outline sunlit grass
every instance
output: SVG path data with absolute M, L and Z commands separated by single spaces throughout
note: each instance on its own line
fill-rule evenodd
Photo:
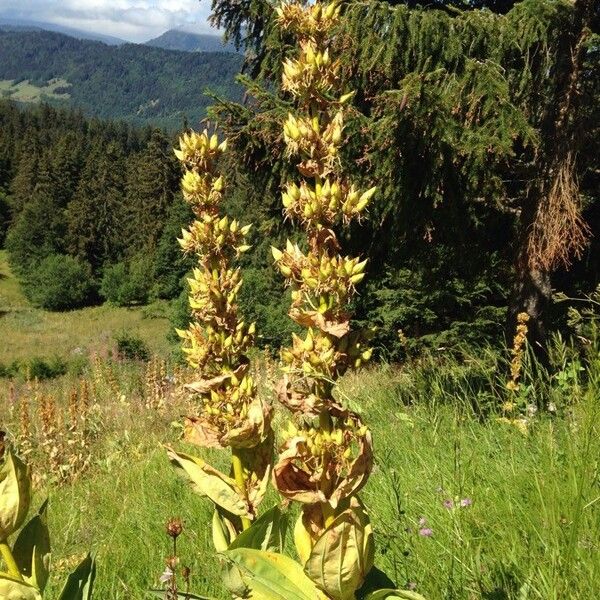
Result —
M 377 368 L 346 379 L 343 385 L 372 427 L 377 453 L 377 465 L 362 496 L 374 523 L 377 543 L 377 564 L 400 586 L 414 587 L 429 599 L 590 599 L 600 597 L 600 489 L 598 485 L 600 450 L 596 383 L 581 392 L 573 409 L 563 417 L 536 417 L 527 436 L 492 417 L 481 419 L 464 402 L 454 406 L 438 403 L 431 396 L 407 406 L 402 401 L 401 389 L 411 369 Z M 54 557 L 59 565 L 69 564 L 91 547 L 98 555 L 97 597 L 141 600 L 163 570 L 169 544 L 163 525 L 173 515 L 182 517 L 186 527 L 179 544 L 181 560 L 192 568 L 195 590 L 219 598 L 228 597 L 220 585 L 220 575 L 211 540 L 209 502 L 195 496 L 170 467 L 161 444 L 170 443 L 182 448 L 178 428 L 172 425 L 181 410 L 172 405 L 162 416 L 145 410 L 131 399 L 131 408 L 124 408 L 117 403 L 103 407 L 109 423 L 99 444 L 91 471 L 73 485 L 51 489 L 50 517 L 54 533 Z M 214 451 L 208 457 L 218 468 L 226 468 Z M 273 492 L 265 507 L 278 500 Z
M 114 344 L 114 337 L 118 332 L 127 331 L 138 336 L 145 341 L 153 352 L 166 354 L 168 350 L 166 335 L 170 326 L 164 310 L 157 316 L 148 309 L 116 307 L 105 305 L 64 312 L 50 312 L 34 308 L 29 305 L 7 263 L 5 251 L 0 251 L 0 331 L 2 338 L 0 345 L 0 363 L 9 364 L 13 361 L 35 357 L 49 358 L 57 356 L 67 359 L 74 354 L 85 355 L 94 352 L 103 353 Z

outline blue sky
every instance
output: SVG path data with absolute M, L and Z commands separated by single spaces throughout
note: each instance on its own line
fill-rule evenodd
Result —
M 14 18 L 24 18 L 39 21 L 45 21 L 76 28 L 110 35 L 137 42 L 145 41 L 171 28 L 177 27 L 200 33 L 218 33 L 209 27 L 206 20 L 210 10 L 210 0 L 0 0 L 0 16 Z

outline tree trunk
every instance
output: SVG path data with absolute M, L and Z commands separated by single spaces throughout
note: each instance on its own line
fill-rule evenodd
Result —
M 547 326 L 546 316 L 552 301 L 551 274 L 559 263 L 568 265 L 573 254 L 577 255 L 585 245 L 588 228 L 581 219 L 575 173 L 575 158 L 581 136 L 577 136 L 578 118 L 578 89 L 584 55 L 584 49 L 592 17 L 594 0 L 576 0 L 574 4 L 573 27 L 564 32 L 561 47 L 561 57 L 557 62 L 555 100 L 550 111 L 543 118 L 541 127 L 542 141 L 539 153 L 535 160 L 537 171 L 529 188 L 521 212 L 519 226 L 519 245 L 515 259 L 515 281 L 507 318 L 507 336 L 509 345 L 515 333 L 517 315 L 522 312 L 529 314 L 528 339 L 541 363 L 547 366 L 546 342 Z

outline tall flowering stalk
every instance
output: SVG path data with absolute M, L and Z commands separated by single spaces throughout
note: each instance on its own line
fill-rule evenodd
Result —
M 350 368 L 370 359 L 371 350 L 364 347 L 359 333 L 350 331 L 348 306 L 364 274 L 366 262 L 357 257 L 343 256 L 334 228 L 360 218 L 377 189 L 360 190 L 342 171 L 338 150 L 344 142 L 345 105 L 353 93 L 341 94 L 340 62 L 332 57 L 331 44 L 339 16 L 339 3 L 304 5 L 283 3 L 277 11 L 282 28 L 295 32 L 299 40 L 299 56 L 284 63 L 282 86 L 296 100 L 297 112 L 289 114 L 283 129 L 288 156 L 297 162 L 299 180 L 287 183 L 282 198 L 286 217 L 299 223 L 306 232 L 307 252 L 288 241 L 285 250 L 271 249 L 276 263 L 292 289 L 291 319 L 308 329 L 303 337 L 294 335 L 292 347 L 282 350 L 285 376 L 279 389 L 279 399 L 297 418 L 290 428 L 274 471 L 274 484 L 285 497 L 302 502 L 303 508 L 302 526 L 312 542 L 347 508 L 349 501 L 366 482 L 372 466 L 372 445 L 370 432 L 358 416 L 334 399 L 335 382 Z
M 181 184 L 184 197 L 194 211 L 195 219 L 189 228 L 183 231 L 180 243 L 184 253 L 197 255 L 198 262 L 189 281 L 190 290 L 189 299 L 193 319 L 187 330 L 179 332 L 188 363 L 198 374 L 198 379 L 185 386 L 197 411 L 185 420 L 185 440 L 206 448 L 231 448 L 231 477 L 209 466 L 202 459 L 168 450 L 171 461 L 191 477 L 198 492 L 213 500 L 233 536 L 250 525 L 265 492 L 270 470 L 270 410 L 257 395 L 246 352 L 253 342 L 256 325 L 245 323 L 238 314 L 236 299 L 242 283 L 240 269 L 233 266 L 234 259 L 250 248 L 245 241 L 251 225 L 243 225 L 220 212 L 225 184 L 224 177 L 218 173 L 217 164 L 227 147 L 227 140 L 219 142 L 217 135 L 206 130 L 201 133 L 186 133 L 180 140 L 180 148 L 174 151 L 185 169 Z
M 292 346 L 281 351 L 284 375 L 278 387 L 278 399 L 292 413 L 273 467 L 272 482 L 285 499 L 299 502 L 301 510 L 293 531 L 298 561 L 284 555 L 286 516 L 278 506 L 264 513 L 245 530 L 231 532 L 229 516 L 244 508 L 241 482 L 231 495 L 232 483 L 210 489 L 205 476 L 217 474 L 200 460 L 170 453 L 187 472 L 197 489 L 214 499 L 226 512 L 217 512 L 213 525 L 213 538 L 225 565 L 223 582 L 236 598 L 260 600 L 379 600 L 397 598 L 423 599 L 416 593 L 389 589 L 389 579 L 374 568 L 374 540 L 367 512 L 357 495 L 368 479 L 373 463 L 372 435 L 358 414 L 348 409 L 335 393 L 337 381 L 347 370 L 371 359 L 371 350 L 365 346 L 359 332 L 351 331 L 349 305 L 364 274 L 366 260 L 343 255 L 334 228 L 348 225 L 352 219 L 360 219 L 376 190 L 360 190 L 342 171 L 338 153 L 344 141 L 345 106 L 354 94 L 342 93 L 341 68 L 332 51 L 340 4 L 316 4 L 284 3 L 276 10 L 281 27 L 296 34 L 301 48 L 297 57 L 285 61 L 282 88 L 295 99 L 296 111 L 288 115 L 282 130 L 289 158 L 297 162 L 298 178 L 285 184 L 282 196 L 285 216 L 300 225 L 306 233 L 306 250 L 288 241 L 285 250 L 272 249 L 274 260 L 292 289 L 291 319 L 307 329 L 303 336 L 293 335 Z M 216 335 L 224 321 L 215 322 L 208 316 L 215 313 L 207 289 L 226 297 L 239 284 L 222 291 L 224 261 L 202 254 L 210 278 L 198 270 L 190 286 L 201 293 L 201 301 L 193 295 L 192 306 L 205 326 L 194 324 L 184 336 L 191 362 L 205 371 L 212 364 L 209 377 L 187 387 L 202 397 L 206 415 L 188 421 L 188 438 L 206 444 L 208 439 L 233 446 L 234 459 L 239 436 L 231 437 L 231 430 L 244 430 L 253 405 L 262 427 L 251 427 L 253 444 L 266 437 L 268 412 L 253 400 L 244 400 L 249 409 L 243 413 L 238 402 L 231 402 L 234 418 L 223 421 L 223 395 L 232 387 L 238 363 L 228 363 L 226 380 L 222 379 L 222 362 L 215 361 L 224 342 L 209 352 L 205 345 L 206 326 Z M 184 248 L 205 249 L 205 245 L 192 240 L 194 228 L 184 235 Z M 183 139 L 181 157 L 190 165 L 197 164 L 185 147 L 200 144 Z M 202 198 L 198 215 L 203 224 L 219 217 L 202 217 L 207 202 Z M 220 149 L 207 135 L 202 145 Z M 244 371 L 236 375 L 236 382 L 248 376 Z

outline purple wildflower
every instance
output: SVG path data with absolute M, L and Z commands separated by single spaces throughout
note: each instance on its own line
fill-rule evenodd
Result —
M 451 499 L 447 499 L 443 501 L 443 505 L 445 508 L 450 510 L 450 509 L 454 508 L 454 501 Z
M 460 505 L 462 507 L 468 507 L 472 505 L 472 499 L 470 498 L 463 498 L 462 500 L 461 498 Z
M 423 537 L 432 537 L 433 533 L 433 531 L 431 528 L 425 527 L 420 529 L 419 530 L 419 535 Z

